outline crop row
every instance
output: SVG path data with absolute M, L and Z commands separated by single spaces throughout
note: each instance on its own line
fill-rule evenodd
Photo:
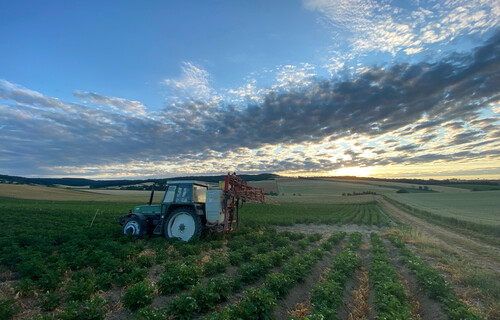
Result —
M 303 282 L 316 262 L 322 258 L 325 251 L 331 250 L 332 246 L 338 244 L 345 236 L 344 231 L 333 235 L 324 242 L 321 248 L 316 248 L 308 252 L 292 258 L 283 265 L 280 272 L 267 275 L 264 285 L 260 287 L 250 289 L 244 292 L 244 298 L 237 303 L 224 308 L 220 311 L 211 314 L 205 318 L 211 320 L 234 319 L 272 319 L 272 311 L 276 305 L 276 301 L 283 298 L 296 284 Z
M 454 292 L 452 287 L 439 272 L 428 265 L 427 263 L 417 256 L 408 248 L 406 246 L 402 240 L 395 236 L 389 236 L 389 239 L 394 246 L 398 248 L 400 253 L 402 256 L 402 260 L 410 269 L 417 279 L 420 286 L 424 288 L 425 292 L 429 297 L 438 301 L 442 304 L 445 312 L 446 312 L 450 319 L 467 319 L 469 320 L 484 319 L 472 311 L 470 309 L 466 304 L 459 300 Z
M 371 242 L 372 260 L 369 274 L 375 290 L 375 306 L 377 310 L 377 319 L 413 319 L 411 312 L 411 305 L 408 300 L 408 296 L 404 287 L 397 281 L 399 279 L 394 267 L 390 264 L 386 249 L 381 238 L 376 233 L 371 233 Z
M 312 313 L 306 319 L 337 319 L 338 309 L 342 305 L 346 282 L 360 265 L 360 259 L 355 252 L 360 248 L 362 236 L 360 232 L 350 234 L 349 241 L 345 249 L 334 257 L 330 271 L 327 275 L 325 281 L 317 283 L 313 288 L 311 297 Z
M 182 319 L 190 319 L 193 314 L 210 310 L 214 308 L 216 304 L 225 301 L 230 293 L 238 292 L 242 286 L 251 284 L 266 275 L 271 268 L 277 267 L 296 254 L 297 250 L 303 250 L 311 243 L 319 241 L 323 237 L 319 234 L 313 234 L 306 236 L 302 234 L 284 232 L 279 234 L 274 230 L 268 230 L 262 234 L 257 232 L 247 232 L 243 229 L 237 233 L 231 234 L 231 240 L 227 243 L 229 259 L 221 252 L 217 252 L 218 256 L 203 264 L 203 267 L 198 266 L 195 261 L 166 261 L 165 270 L 157 284 L 159 293 L 166 295 L 189 289 L 190 292 L 181 293 L 171 301 L 166 311 L 167 315 Z M 127 290 L 123 300 L 126 307 L 133 310 L 145 307 L 152 302 L 154 287 L 145 283 L 138 283 Z M 225 275 L 209 279 L 204 286 L 201 281 L 203 275 L 208 276 L 224 272 L 229 263 L 238 267 L 242 262 L 247 262 L 235 270 L 236 278 Z M 297 249 L 291 245 L 291 240 L 297 240 Z M 215 266 L 215 270 L 209 269 Z
M 286 225 L 290 226 L 296 224 L 360 224 L 382 226 L 386 226 L 390 223 L 386 215 L 382 213 L 377 203 L 354 204 L 283 204 L 276 206 L 257 204 L 246 204 L 242 211 L 242 221 L 247 225 L 261 226 L 266 225 Z

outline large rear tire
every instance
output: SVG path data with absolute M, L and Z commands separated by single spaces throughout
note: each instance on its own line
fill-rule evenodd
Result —
M 138 238 L 142 238 L 145 233 L 147 228 L 146 223 L 145 221 L 135 216 L 127 220 L 127 221 L 123 226 L 122 230 L 123 234 L 129 234 L 134 236 Z
M 174 238 L 178 238 L 184 241 L 188 241 L 194 237 L 199 237 L 201 233 L 202 228 L 201 221 L 200 217 L 193 212 L 190 208 L 178 208 L 171 213 L 168 217 L 165 223 L 164 228 L 164 236 L 168 239 Z

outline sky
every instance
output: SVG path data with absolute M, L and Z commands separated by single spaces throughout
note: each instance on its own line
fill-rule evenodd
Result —
M 0 13 L 0 174 L 34 177 L 81 177 L 97 179 L 144 178 L 218 174 L 235 171 L 239 173 L 274 173 L 293 176 L 350 175 L 389 178 L 419 178 L 500 179 L 500 4 L 497 0 L 401 1 L 342 0 L 168 1 L 20 1 L 3 1 Z

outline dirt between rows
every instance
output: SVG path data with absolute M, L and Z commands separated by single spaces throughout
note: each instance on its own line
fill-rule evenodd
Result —
M 427 237 L 436 241 L 441 245 L 448 250 L 457 252 L 473 261 L 478 266 L 500 273 L 500 263 L 497 258 L 500 257 L 500 248 L 495 247 L 463 234 L 435 225 L 408 213 L 385 200 L 379 198 L 377 200 L 386 211 L 403 222 L 415 228 Z M 487 250 L 487 254 L 483 253 Z

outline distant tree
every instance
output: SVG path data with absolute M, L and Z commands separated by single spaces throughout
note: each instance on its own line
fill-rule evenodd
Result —
M 399 193 L 409 193 L 409 191 L 405 189 L 400 189 L 396 192 Z

